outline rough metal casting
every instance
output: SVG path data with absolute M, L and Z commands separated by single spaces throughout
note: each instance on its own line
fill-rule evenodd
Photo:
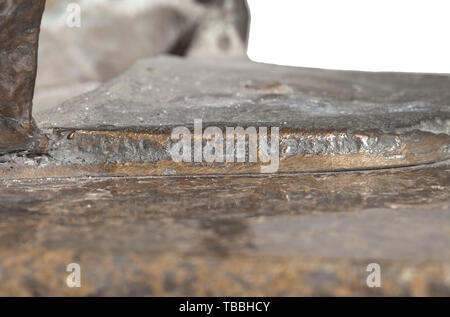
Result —
M 45 144 L 45 137 L 40 136 L 32 117 L 32 104 L 37 66 L 38 40 L 41 20 L 46 0 L 31 1 L 27 0 L 0 0 L 0 154 L 22 151 L 39 152 Z

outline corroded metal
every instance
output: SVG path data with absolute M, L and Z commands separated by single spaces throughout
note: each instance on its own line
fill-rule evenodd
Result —
M 0 296 L 105 295 L 263 296 L 336 295 L 450 295 L 449 175 L 450 141 L 450 75 L 379 74 L 280 67 L 257 64 L 239 59 L 223 63 L 162 57 L 139 62 L 131 70 L 96 90 L 36 116 L 38 124 L 51 141 L 44 151 L 31 116 L 31 100 L 35 75 L 38 22 L 44 1 L 0 1 L 1 25 L 0 61 Z M 168 156 L 171 128 L 181 125 L 190 128 L 195 118 L 204 120 L 204 127 L 276 126 L 280 128 L 280 167 L 277 175 L 260 175 L 260 163 L 176 163 Z M 65 284 L 67 264 L 76 262 L 82 266 L 82 288 L 69 289 Z M 368 288 L 366 266 L 374 261 L 382 267 L 382 288 Z
M 194 175 L 261 174 L 261 167 L 269 164 L 261 162 L 242 162 L 227 163 L 189 162 L 174 162 L 168 149 L 172 145 L 170 128 L 164 128 L 159 130 L 143 131 L 61 130 L 56 129 L 52 135 L 52 148 L 48 150 L 48 155 L 36 156 L 32 158 L 20 156 L 10 156 L 8 161 L 0 162 L 0 177 L 7 178 L 71 177 L 78 176 L 146 176 L 169 175 Z M 281 129 L 279 149 L 280 153 L 279 166 L 275 173 L 304 172 L 318 172 L 338 170 L 357 170 L 387 168 L 428 164 L 448 159 L 450 155 L 447 151 L 450 141 L 449 135 L 416 131 L 400 134 L 392 134 L 369 131 L 350 133 L 335 131 L 323 132 L 288 129 Z M 227 129 L 222 125 L 223 134 Z
M 433 166 L 358 172 L 319 173 L 273 176 L 205 177 L 77 178 L 34 180 L 1 180 L 0 186 L 0 295 L 30 296 L 111 295 L 138 296 L 270 296 L 337 295 L 450 296 L 450 218 L 449 199 L 450 171 L 448 162 Z M 67 264 L 76 262 L 82 267 L 82 287 L 70 289 L 65 283 Z M 366 265 L 374 262 L 381 265 L 382 288 L 369 288 L 366 283 L 367 276 Z
M 38 40 L 41 20 L 46 0 L 0 0 L 0 7 L 0 154 L 21 151 L 41 151 L 45 142 L 45 138 L 38 135 L 37 129 L 32 117 L 32 103 L 37 66 L 37 58 Z
M 5 178 L 59 177 L 67 176 L 128 176 L 226 174 L 259 174 L 265 162 L 204 162 L 175 162 L 170 155 L 172 129 L 178 126 L 188 127 L 192 135 L 194 119 L 202 119 L 204 129 L 211 126 L 218 127 L 224 136 L 228 127 L 279 127 L 279 173 L 374 169 L 430 164 L 450 158 L 450 76 L 444 75 L 368 73 L 310 69 L 259 64 L 239 59 L 222 64 L 206 59 L 187 59 L 163 56 L 137 62 L 130 70 L 92 92 L 71 100 L 60 106 L 35 114 L 40 127 L 46 131 L 51 142 L 46 155 L 35 157 L 12 156 L 0 164 L 0 175 Z
M 323 70 L 275 66 L 253 63 L 241 58 L 231 59 L 222 64 L 213 59 L 192 59 L 161 57 L 138 61 L 131 69 L 92 92 L 35 115 L 40 126 L 50 141 L 44 152 L 44 138 L 36 137 L 36 129 L 31 116 L 31 102 L 35 71 L 38 22 L 29 34 L 35 46 L 26 49 L 19 40 L 6 42 L 16 50 L 5 50 L 13 57 L 20 53 L 31 60 L 18 59 L 16 63 L 1 63 L 6 68 L 3 77 L 18 81 L 15 86 L 2 84 L 10 89 L 10 96 L 3 92 L 0 97 L 8 103 L 2 106 L 3 124 L 1 139 L 0 154 L 27 150 L 36 153 L 32 157 L 18 153 L 10 153 L 0 158 L 0 176 L 4 178 L 21 178 L 75 176 L 121 176 L 231 174 L 259 173 L 263 164 L 259 161 L 239 163 L 174 162 L 169 153 L 171 129 L 177 126 L 191 127 L 195 119 L 202 119 L 205 126 L 218 126 L 224 134 L 226 127 L 276 127 L 280 129 L 280 164 L 277 172 L 307 172 L 372 169 L 429 164 L 450 158 L 450 127 L 449 94 L 450 75 L 369 73 Z M 18 10 L 20 4 L 29 9 L 38 7 L 18 3 L 7 8 Z M 17 68 L 20 72 L 8 77 Z

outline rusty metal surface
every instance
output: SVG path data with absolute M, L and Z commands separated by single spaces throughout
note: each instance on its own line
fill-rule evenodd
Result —
M 349 72 L 272 66 L 236 59 L 223 64 L 214 59 L 185 59 L 162 57 L 139 61 L 128 71 L 94 91 L 37 114 L 37 123 L 47 136 L 39 138 L 31 114 L 31 101 L 36 71 L 36 44 L 44 1 L 0 1 L 0 50 L 0 295 L 18 296 L 41 295 L 207 295 L 290 295 L 450 295 L 450 131 L 450 75 Z M 174 163 L 167 153 L 171 128 L 180 125 L 192 128 L 193 119 L 203 119 L 204 127 L 277 126 L 281 131 L 279 175 L 261 176 L 259 163 L 206 164 Z M 82 266 L 82 289 L 71 289 L 65 285 L 66 265 L 75 262 Z M 366 264 L 377 262 L 382 266 L 382 288 L 371 289 L 366 286 Z
M 450 295 L 450 207 L 449 203 L 450 170 L 447 162 L 423 168 L 405 168 L 380 171 L 299 174 L 273 176 L 92 178 L 0 181 L 0 295 L 182 295 L 186 296 L 205 295 L 275 295 L 288 296 L 311 295 Z M 83 273 L 81 289 L 71 289 L 65 285 L 66 265 L 73 262 L 80 263 Z M 366 265 L 373 262 L 380 263 L 382 270 L 382 288 L 370 289 L 365 283 L 367 275 Z
M 38 42 L 41 19 L 45 4 L 45 0 L 30 1 L 24 0 L 11 1 L 1 0 L 0 5 L 0 154 L 11 152 L 28 150 L 33 151 L 39 151 L 45 144 L 45 139 L 39 136 L 32 118 L 32 102 L 36 75 Z
M 194 175 L 261 174 L 261 167 L 268 164 L 259 162 L 210 163 L 206 162 L 194 163 L 173 161 L 168 149 L 171 145 L 170 136 L 171 130 L 166 128 L 145 132 L 119 131 L 56 130 L 51 136 L 52 147 L 47 154 L 30 156 L 15 155 L 3 156 L 0 161 L 0 177 L 10 179 L 31 178 L 99 176 L 140 176 L 163 175 Z M 340 132 L 307 132 L 287 129 L 280 132 L 280 154 L 279 165 L 276 173 L 333 171 L 348 170 L 361 170 L 424 165 L 448 159 L 449 135 L 416 132 L 394 135 L 370 132 L 366 133 L 362 132 L 348 134 Z
M 16 156 L 4 157 L 0 167 L 2 177 L 13 178 L 79 176 L 178 175 L 260 173 L 261 163 L 175 163 L 169 154 L 171 130 L 178 125 L 192 129 L 194 119 L 203 119 L 203 128 L 217 125 L 225 134 L 225 127 L 280 127 L 280 161 L 278 173 L 373 169 L 428 164 L 448 159 L 450 155 L 450 95 L 449 91 L 450 75 L 371 73 L 308 69 L 267 65 L 237 59 L 221 64 L 212 59 L 185 59 L 163 56 L 138 62 L 127 72 L 92 92 L 69 101 L 60 106 L 36 114 L 39 125 L 45 130 L 51 141 L 45 155 L 31 158 Z

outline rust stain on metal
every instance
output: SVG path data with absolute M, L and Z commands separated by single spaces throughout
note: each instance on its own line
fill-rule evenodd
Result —
M 440 164 L 435 166 L 356 172 L 285 175 L 280 176 L 198 177 L 77 178 L 34 180 L 0 180 L 0 201 L 0 294 L 13 296 L 94 295 L 131 295 L 228 296 L 251 295 L 258 296 L 293 295 L 449 295 L 448 271 L 450 267 L 449 232 L 449 164 Z M 73 262 L 79 263 L 83 269 L 82 289 L 70 289 L 65 286 L 66 265 Z M 367 288 L 365 267 L 375 259 L 382 266 L 383 287 L 375 289 Z
M 6 296 L 445 296 L 449 295 L 445 283 L 448 270 L 448 263 L 425 262 L 427 263 L 382 261 L 383 273 L 383 287 L 374 289 L 366 286 L 364 282 L 367 277 L 363 268 L 368 264 L 363 261 L 351 261 L 340 259 L 266 257 L 234 256 L 224 259 L 212 257 L 185 257 L 169 253 L 155 256 L 147 255 L 135 252 L 126 252 L 118 256 L 102 252 L 87 252 L 80 254 L 68 251 L 37 249 L 21 252 L 19 256 L 7 250 L 0 250 L 0 258 L 4 259 L 0 266 L 4 273 L 1 277 L 0 292 Z M 65 268 L 75 257 L 86 273 L 82 277 L 82 287 L 72 289 L 65 286 L 64 279 L 67 275 Z M 121 267 L 118 258 L 127 263 L 127 267 Z M 26 265 L 30 270 L 16 270 Z
M 171 142 L 170 128 L 163 128 L 157 131 L 140 132 L 132 131 L 55 130 L 52 136 L 51 147 L 47 156 L 29 158 L 16 156 L 0 163 L 0 177 L 7 178 L 79 177 L 84 176 L 144 176 L 167 175 L 196 175 L 261 174 L 261 167 L 269 163 L 249 162 L 247 157 L 246 162 L 176 162 L 172 160 L 169 149 Z M 278 173 L 376 169 L 409 166 L 439 162 L 450 158 L 448 147 L 450 136 L 446 134 L 436 134 L 418 131 L 400 134 L 386 134 L 375 131 L 365 131 L 350 133 L 335 131 L 321 131 L 317 132 L 289 129 L 281 129 L 280 134 Z

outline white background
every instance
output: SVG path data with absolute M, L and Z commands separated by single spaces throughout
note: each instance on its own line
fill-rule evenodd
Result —
M 293 0 L 248 0 L 252 16 L 248 54 L 251 59 L 256 61 L 286 65 L 340 69 L 378 71 L 397 71 L 450 73 L 450 0 Z

